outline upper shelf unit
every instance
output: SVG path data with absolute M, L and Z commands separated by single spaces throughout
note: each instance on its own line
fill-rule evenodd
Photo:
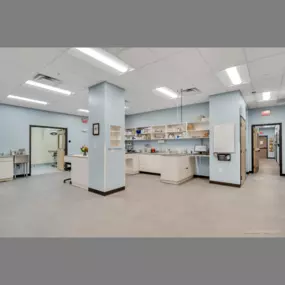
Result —
M 177 124 L 173 124 L 152 126 L 126 129 L 125 134 L 125 140 L 134 140 L 132 141 L 141 140 L 162 140 L 185 139 L 205 139 L 209 138 L 209 122 L 208 121 L 204 122 L 185 123 Z

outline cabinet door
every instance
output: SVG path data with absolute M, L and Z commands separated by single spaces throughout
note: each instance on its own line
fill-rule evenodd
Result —
M 139 156 L 139 171 L 142 171 L 154 173 L 160 173 L 160 155 L 146 155 L 144 154 Z
M 159 155 L 153 155 L 151 161 L 151 167 L 152 171 L 150 172 L 157 173 L 161 173 L 161 156 Z
M 12 178 L 13 176 L 13 162 L 6 161 L 4 162 L 0 162 L 0 179 Z
M 139 171 L 144 171 L 148 172 L 149 171 L 149 167 L 150 163 L 149 155 L 147 155 L 141 154 L 143 155 L 139 155 Z

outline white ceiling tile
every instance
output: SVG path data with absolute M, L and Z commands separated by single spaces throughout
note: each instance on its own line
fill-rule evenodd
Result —
M 284 90 L 280 90 L 277 95 L 279 99 L 280 98 L 285 98 L 285 90 L 283 89 Z
M 278 54 L 285 53 L 285 48 L 245 48 L 245 51 L 247 58 L 248 61 L 255 61 L 255 60 L 267 57 L 273 56 Z
M 246 63 L 246 61 L 243 50 L 242 48 L 199 48 L 199 50 L 202 56 L 212 69 L 216 71 L 220 71 L 233 66 L 242 65 Z
M 257 108 L 257 102 L 249 102 L 251 103 L 247 103 L 248 108 L 250 109 Z
M 150 64 L 143 68 L 137 71 L 137 75 L 145 81 L 148 82 L 148 86 L 152 89 L 159 87 L 166 86 L 175 90 L 179 89 L 184 87 L 182 86 L 185 82 L 185 78 L 175 71 L 175 70 L 168 61 L 164 60 L 162 61 L 161 61 Z
M 256 108 L 270 107 L 276 105 L 277 101 L 275 100 L 271 100 L 269 101 L 257 102 L 256 106 L 258 107 Z
M 226 88 L 225 88 L 217 77 L 211 73 L 205 73 L 197 76 L 193 75 L 188 77 L 189 82 L 189 86 L 186 87 L 195 87 L 199 89 L 203 94 L 207 94 L 210 95 L 215 94 L 222 93 L 226 91 Z
M 131 48 L 126 48 L 120 47 L 122 48 L 111 47 L 113 48 L 104 48 L 106 51 L 116 56 L 117 56 L 123 51 L 125 51 Z
M 211 72 L 210 68 L 198 51 L 198 49 L 188 49 L 186 50 L 176 54 L 169 57 L 164 60 L 169 66 L 173 71 L 173 72 L 181 77 L 187 78 L 191 78 L 192 76 L 198 77 L 196 76 L 207 74 Z
M 136 69 L 144 66 L 152 62 L 156 61 L 156 58 L 152 52 L 147 48 L 132 48 L 123 51 L 119 54 L 119 58 L 123 60 L 125 62 L 132 67 Z
M 253 93 L 252 95 L 244 96 L 244 100 L 247 102 L 245 103 L 249 103 L 256 102 L 256 97 Z
M 70 54 L 66 53 L 61 57 L 56 60 L 41 71 L 41 72 L 45 74 L 56 78 L 63 81 L 64 84 L 70 85 L 74 87 L 78 86 L 79 87 L 87 87 L 97 83 L 98 81 L 106 80 L 112 76 L 104 71 L 91 65 L 84 61 L 70 55 Z
M 277 75 L 273 77 L 265 77 L 253 80 L 252 83 L 254 90 L 257 92 L 269 91 L 278 90 L 281 88 L 282 77 L 281 75 Z
M 252 81 L 256 79 L 260 79 L 261 80 L 265 78 L 273 77 L 282 75 L 284 71 L 285 67 L 285 54 L 280 54 L 282 55 L 277 55 L 272 57 L 266 58 L 261 59 L 250 63 L 248 65 L 249 70 Z
M 167 57 L 181 52 L 187 49 L 185 48 L 150 48 L 151 52 L 155 55 L 156 59 L 162 59 Z M 193 49 L 195 48 L 188 48 L 188 50 Z

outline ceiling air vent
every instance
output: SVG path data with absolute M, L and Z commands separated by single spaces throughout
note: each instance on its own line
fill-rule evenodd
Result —
M 34 81 L 45 84 L 54 86 L 58 86 L 61 82 L 61 81 L 53 77 L 38 73 L 38 74 L 35 75 L 33 79 Z
M 201 92 L 198 88 L 194 87 L 186 89 L 184 89 L 182 90 L 183 94 L 183 96 L 187 96 L 192 95 L 200 94 Z

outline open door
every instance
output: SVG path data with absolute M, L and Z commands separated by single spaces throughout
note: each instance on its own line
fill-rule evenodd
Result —
M 260 150 L 259 155 L 259 159 L 267 159 L 268 157 L 268 137 L 266 136 L 259 136 L 259 148 Z
M 259 145 L 259 133 L 257 128 L 253 128 L 253 160 L 253 172 L 256 173 L 259 171 L 259 150 L 260 152 Z
M 241 167 L 240 165 L 241 179 L 241 184 L 242 186 L 245 181 L 246 177 L 246 122 L 241 116 L 240 125 L 240 152 L 241 152 L 240 157 L 240 161 Z
M 64 159 L 65 153 L 66 139 L 66 135 L 65 130 L 62 130 L 58 132 L 58 142 L 57 159 L 57 168 L 62 171 L 64 170 Z

